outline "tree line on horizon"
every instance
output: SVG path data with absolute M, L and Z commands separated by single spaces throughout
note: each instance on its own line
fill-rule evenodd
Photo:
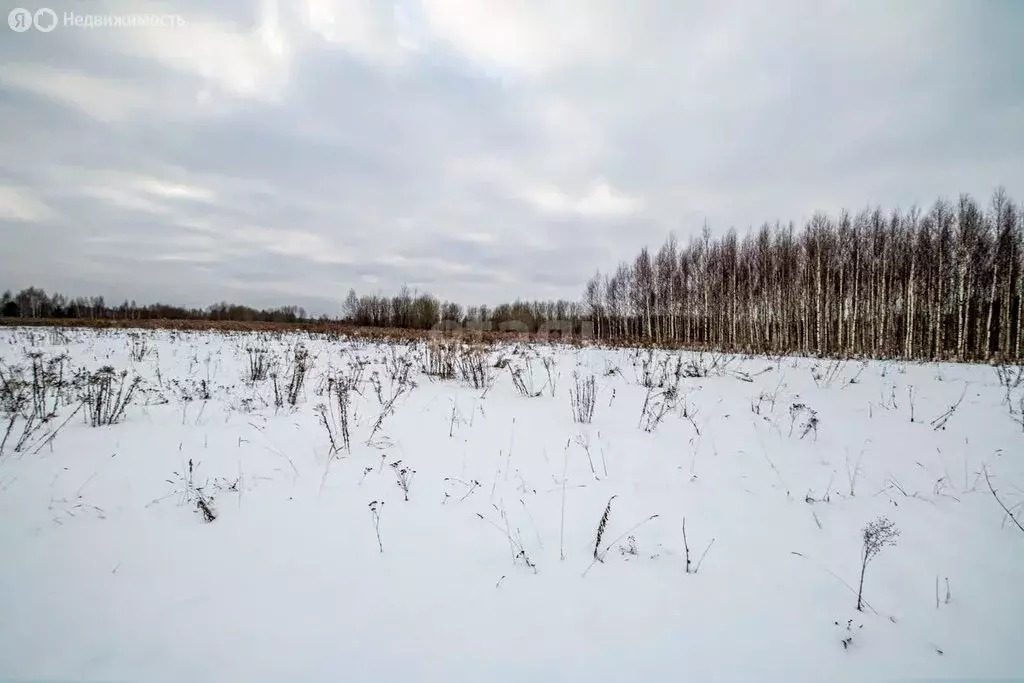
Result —
M 304 309 L 298 306 L 284 306 L 275 308 L 261 309 L 223 302 L 200 309 L 158 303 L 139 306 L 135 301 L 124 300 L 121 304 L 108 304 L 102 296 L 84 297 L 70 297 L 57 293 L 49 296 L 44 289 L 29 287 L 15 293 L 8 289 L 0 295 L 0 317 L 36 319 L 84 319 L 143 320 L 165 319 L 170 320 L 223 320 L 227 321 L 292 323 L 309 320 Z
M 740 238 L 735 229 L 714 237 L 707 226 L 683 246 L 672 233 L 655 253 L 645 246 L 633 260 L 621 262 L 611 274 L 598 272 L 585 284 L 581 301 L 517 301 L 494 306 L 464 306 L 404 287 L 395 295 L 347 293 L 340 320 L 357 326 L 431 330 L 439 324 L 532 333 L 552 327 L 570 335 L 585 331 L 603 341 L 706 347 L 745 352 L 973 360 L 1021 360 L 1024 340 L 1024 211 L 1000 187 L 985 207 L 967 193 L 953 201 L 938 199 L 930 208 L 842 210 L 835 217 L 819 211 L 799 231 L 793 223 L 765 223 Z M 4 292 L 0 299 L 0 314 L 9 317 L 48 318 L 188 319 L 286 323 L 311 321 L 304 309 L 293 305 L 263 310 L 224 302 L 199 310 L 162 304 L 139 306 L 133 301 L 110 306 L 101 297 L 71 298 L 30 287 L 15 294 Z

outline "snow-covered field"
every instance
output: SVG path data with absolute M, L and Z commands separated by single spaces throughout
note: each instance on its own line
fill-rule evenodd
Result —
M 1024 537 L 993 497 L 984 473 L 1007 506 L 1019 513 L 1024 502 L 1024 433 L 1015 410 L 1024 385 L 1008 390 L 989 366 L 722 356 L 525 344 L 488 349 L 485 364 L 473 351 L 428 351 L 427 345 L 371 343 L 304 335 L 0 329 L 0 369 L 12 388 L 15 365 L 30 383 L 33 361 L 54 371 L 42 403 L 57 414 L 17 445 L 26 422 L 15 419 L 0 461 L 0 678 L 148 681 L 497 681 L 861 680 L 1024 676 Z M 113 425 L 92 427 L 75 396 L 99 384 L 79 373 L 108 366 L 143 377 L 131 402 Z M 901 533 L 866 565 L 863 612 L 856 609 L 864 526 L 884 515 Z M 571 395 L 593 375 L 596 394 L 591 424 L 575 422 Z M 308 372 L 289 406 L 297 344 L 308 351 Z M 271 365 L 283 405 L 275 407 L 274 377 L 251 382 L 251 362 Z M 339 399 L 348 399 L 350 448 L 345 448 Z M 20 409 L 31 413 L 31 385 Z M 472 386 L 482 366 L 486 387 Z

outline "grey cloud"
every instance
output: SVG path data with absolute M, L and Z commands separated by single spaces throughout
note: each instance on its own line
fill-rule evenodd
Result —
M 591 3 L 584 7 L 616 30 L 577 44 L 581 55 L 537 53 L 528 67 L 517 71 L 512 52 L 489 64 L 453 35 L 432 34 L 422 11 L 411 11 L 420 47 L 402 55 L 373 32 L 333 44 L 308 28 L 302 5 L 280 4 L 277 29 L 287 45 L 279 54 L 258 39 L 265 3 L 175 1 L 160 6 L 192 21 L 179 48 L 117 30 L 8 34 L 0 42 L 0 182 L 27 205 L 48 207 L 45 219 L 0 222 L 2 287 L 40 286 L 64 291 L 199 305 L 226 298 L 261 306 L 295 302 L 317 312 L 335 312 L 348 289 L 393 291 L 404 283 L 467 303 L 491 303 L 510 298 L 576 297 L 594 268 L 607 269 L 673 230 L 684 240 L 708 222 L 713 230 L 806 217 L 816 209 L 919 203 L 963 190 L 985 195 L 999 183 L 1019 194 L 1024 188 L 1024 140 L 1018 135 L 1024 88 L 1019 68 L 1024 52 L 1015 34 L 1024 12 L 1011 3 L 775 3 L 759 8 L 730 3 L 682 6 L 677 2 Z M 625 203 L 574 214 L 580 201 L 603 183 Z M 91 11 L 145 11 L 146 3 L 97 3 Z M 348 9 L 378 5 L 336 0 Z

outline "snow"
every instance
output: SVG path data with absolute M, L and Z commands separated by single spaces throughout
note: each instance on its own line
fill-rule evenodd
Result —
M 1024 538 L 990 493 L 982 467 L 1008 507 L 1024 503 L 1024 433 L 991 366 L 777 358 L 521 344 L 490 348 L 488 366 L 503 358 L 515 369 L 531 359 L 538 397 L 518 394 L 508 368 L 492 368 L 494 383 L 485 390 L 423 374 L 424 344 L 388 344 L 304 334 L 8 329 L 0 330 L 0 361 L 26 367 L 29 353 L 70 354 L 70 367 L 126 369 L 143 377 L 143 388 L 119 424 L 92 428 L 79 413 L 48 443 L 0 457 L 0 678 L 83 680 L 428 680 L 432 681 L 829 680 L 1020 676 L 1024 671 Z M 348 370 L 356 357 L 367 361 L 355 401 L 351 452 L 333 453 L 315 407 L 327 401 L 326 377 Z M 265 347 L 286 366 L 299 341 L 315 358 L 296 406 L 274 407 L 272 380 L 247 383 L 248 347 Z M 711 370 L 706 377 L 681 377 L 676 402 L 652 432 L 640 428 L 645 360 L 656 377 L 679 362 Z M 902 535 L 867 566 L 864 612 L 855 610 L 863 526 L 882 515 L 894 521 Z M 384 360 L 413 359 L 412 388 L 367 444 L 381 407 L 370 377 L 377 371 L 385 401 L 394 388 Z M 597 398 L 592 424 L 575 424 L 568 397 L 574 374 L 596 376 Z M 206 524 L 184 482 L 191 460 L 194 485 L 211 498 L 216 520 Z M 598 521 L 614 495 L 601 547 L 615 541 L 599 563 L 593 560 Z M 402 466 L 414 470 L 407 503 L 395 476 Z M 687 574 L 681 529 L 684 516 L 692 563 L 700 571 Z M 381 553 L 369 505 L 379 503 Z M 963 398 L 942 429 L 930 423 Z M 547 380 L 544 357 L 559 375 L 553 391 Z M 811 409 L 819 421 L 802 438 Z M 61 407 L 57 424 L 75 409 Z

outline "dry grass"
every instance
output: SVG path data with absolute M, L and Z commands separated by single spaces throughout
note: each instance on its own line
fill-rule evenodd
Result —
M 284 333 L 299 332 L 345 336 L 374 341 L 396 341 L 413 342 L 434 339 L 459 339 L 478 344 L 516 343 L 540 341 L 540 335 L 513 331 L 483 331 L 467 327 L 450 330 L 432 330 L 366 327 L 353 325 L 338 321 L 313 321 L 293 323 L 187 319 L 136 319 L 6 318 L 0 317 L 0 327 L 19 327 L 80 328 L 124 330 L 143 329 L 151 330 L 160 329 L 185 331 L 258 332 Z M 629 338 L 617 339 L 586 337 L 553 331 L 544 335 L 544 343 L 558 343 L 578 347 L 588 347 L 706 351 L 723 352 L 714 346 L 706 344 L 686 344 Z M 736 351 L 739 356 L 746 352 Z M 807 355 L 793 352 L 796 356 Z
M 162 329 L 186 331 L 291 332 L 300 331 L 321 334 L 334 334 L 372 340 L 390 340 L 419 341 L 434 338 L 463 338 L 485 344 L 522 341 L 531 336 L 519 332 L 485 331 L 466 329 L 436 331 L 411 329 L 362 327 L 335 321 L 290 323 L 203 320 L 189 319 L 147 319 L 137 320 L 115 319 L 52 319 L 0 318 L 0 327 L 15 327 L 20 326 L 37 327 L 109 329 Z M 549 335 L 551 341 L 573 344 L 590 342 L 578 337 L 566 337 L 559 340 L 558 335 Z

